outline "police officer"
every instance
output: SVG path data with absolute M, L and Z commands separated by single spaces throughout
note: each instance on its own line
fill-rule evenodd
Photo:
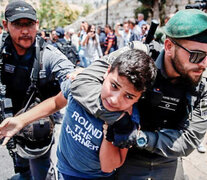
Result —
M 64 39 L 65 33 L 64 29 L 61 27 L 57 27 L 56 30 L 56 34 L 58 37 L 58 38 L 57 42 L 64 43 L 66 43 L 66 40 Z
M 203 11 L 192 9 L 190 10 L 182 10 L 176 13 L 167 23 L 164 30 L 166 35 L 166 39 L 164 43 L 164 50 L 162 50 L 155 63 L 158 69 L 158 74 L 152 89 L 145 94 L 145 97 L 138 102 L 138 107 L 141 119 L 141 129 L 136 138 L 136 146 L 130 149 L 125 164 L 118 170 L 118 179 L 138 179 L 143 180 L 147 178 L 165 180 L 184 180 L 184 175 L 181 156 L 187 156 L 198 146 L 205 134 L 207 126 L 207 121 L 206 110 L 207 106 L 206 85 L 207 76 L 204 72 L 207 66 L 207 35 L 207 16 Z
M 114 144 L 120 147 L 127 147 L 134 145 L 129 151 L 125 163 L 117 172 L 118 179 L 144 180 L 148 179 L 163 180 L 183 180 L 184 176 L 181 156 L 187 156 L 199 145 L 205 134 L 207 126 L 207 90 L 206 83 L 207 77 L 205 71 L 207 64 L 207 35 L 207 14 L 199 10 L 192 9 L 178 11 L 166 24 L 165 31 L 167 37 L 164 44 L 164 51 L 163 49 L 155 62 L 158 69 L 158 74 L 152 89 L 148 89 L 138 103 L 138 107 L 140 114 L 140 120 L 141 130 L 136 130 L 130 133 L 125 133 L 127 141 L 118 140 L 119 138 L 114 140 Z M 107 71 L 103 64 L 95 62 L 88 69 L 78 76 L 70 88 L 76 87 L 78 91 L 85 91 L 84 97 L 80 97 L 80 92 L 73 93 L 73 97 L 88 109 L 88 111 L 103 119 L 110 118 L 111 121 L 116 118 L 115 114 L 105 111 L 101 103 L 97 106 L 99 99 L 93 104 L 87 100 L 87 97 L 100 98 L 100 94 L 96 93 L 99 87 L 96 83 L 98 79 L 93 74 L 98 72 L 101 79 L 101 72 Z M 104 58 L 109 64 L 120 53 L 131 47 L 126 47 L 115 52 Z M 134 42 L 131 48 L 140 48 L 146 52 L 150 52 L 148 46 L 140 43 Z M 86 76 L 91 78 L 86 80 Z
M 44 99 L 49 95 L 53 88 L 48 88 L 51 81 L 56 77 L 61 85 L 65 82 L 67 74 L 73 70 L 74 66 L 61 52 L 51 45 L 46 44 L 36 35 L 37 33 L 39 23 L 37 19 L 35 9 L 29 4 L 23 1 L 15 1 L 8 4 L 5 10 L 5 19 L 3 22 L 4 29 L 9 33 L 5 40 L 2 40 L 2 44 L 1 51 L 3 59 L 2 76 L 2 80 L 6 87 L 6 97 L 11 98 L 13 105 L 13 114 L 16 114 L 23 106 L 26 94 L 31 83 L 31 73 L 36 59 L 40 61 L 40 68 L 38 84 Z M 38 158 L 30 159 L 24 159 L 17 154 L 16 165 L 19 172 L 18 176 L 14 177 L 17 179 L 30 179 L 45 180 L 50 164 L 50 150 Z M 37 56 L 42 58 L 38 58 Z

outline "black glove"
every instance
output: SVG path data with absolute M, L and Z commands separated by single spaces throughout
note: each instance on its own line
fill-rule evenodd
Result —
M 136 139 L 138 131 L 137 128 L 137 124 L 133 121 L 132 121 L 130 116 L 128 115 L 130 114 L 124 114 L 126 115 L 112 125 L 109 125 L 107 130 L 106 139 L 111 142 L 113 141 L 113 144 L 118 147 L 121 148 L 128 148 L 136 143 Z
M 121 148 L 130 148 L 131 146 L 136 145 L 136 141 L 138 132 L 137 128 L 137 124 L 131 121 L 133 124 L 133 129 L 127 133 L 123 134 L 120 134 L 115 132 L 114 135 L 114 139 L 113 144 L 118 147 Z M 116 129 L 115 130 L 116 132 Z
M 114 130 L 113 125 L 108 125 L 107 129 L 106 138 L 107 141 L 112 142 L 114 141 Z

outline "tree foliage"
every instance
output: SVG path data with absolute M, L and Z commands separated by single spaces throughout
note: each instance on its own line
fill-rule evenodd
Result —
M 147 0 L 149 1 L 143 0 L 137 0 L 142 3 L 142 6 L 136 9 L 135 11 L 135 15 L 136 17 L 138 13 L 143 13 L 145 16 L 145 18 L 146 20 L 149 16 L 153 19 L 157 19 L 161 21 L 162 24 L 164 16 L 163 13 L 163 8 L 166 6 L 164 6 L 166 2 L 166 0 Z
M 40 0 L 40 7 L 37 11 L 38 18 L 40 22 L 40 28 L 52 29 L 58 26 L 62 26 L 63 27 L 70 24 L 78 18 L 79 14 L 79 12 L 78 11 L 74 11 L 69 7 L 67 3 L 60 0 Z
M 84 7 L 82 14 L 80 15 L 84 17 L 93 11 L 93 9 L 91 5 L 89 4 L 84 4 L 83 9 Z

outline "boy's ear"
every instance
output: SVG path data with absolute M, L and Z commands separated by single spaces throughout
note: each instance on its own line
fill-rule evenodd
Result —
M 104 79 L 107 77 L 110 71 L 111 66 L 110 64 L 106 72 L 103 77 L 104 77 Z

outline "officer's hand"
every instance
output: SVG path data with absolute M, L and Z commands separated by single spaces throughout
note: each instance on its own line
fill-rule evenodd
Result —
M 136 123 L 132 122 L 133 124 L 133 129 L 127 133 L 124 134 L 116 133 L 116 130 L 114 133 L 114 139 L 113 144 L 118 147 L 121 148 L 129 148 L 134 145 L 136 145 L 136 141 L 138 132 L 137 125 Z
M 108 125 L 106 132 L 106 138 L 105 139 L 110 142 L 113 142 L 114 140 L 114 129 L 113 125 Z
M 134 118 L 139 118 L 139 115 L 135 113 L 138 113 L 138 111 L 134 111 L 134 107 L 133 109 L 133 113 L 136 115 L 131 117 L 129 114 L 125 114 L 121 119 L 116 122 L 111 126 L 108 127 L 109 131 L 111 136 L 109 136 L 113 142 L 114 145 L 120 148 L 128 148 L 132 146 L 136 142 L 137 132 L 138 134 L 137 127 L 137 123 L 135 123 L 140 121 Z M 113 136 L 113 138 L 110 137 Z
M 10 117 L 12 118 L 8 118 L 3 121 L 0 125 L 0 139 L 4 138 L 2 145 L 6 145 L 10 138 L 13 136 L 22 129 L 21 123 L 18 123 L 18 120 L 14 117 Z
M 71 73 L 66 75 L 66 78 L 71 80 L 71 81 L 75 79 L 77 75 L 83 71 L 85 69 L 80 67 L 78 68 L 76 68 L 75 71 L 71 72 Z

